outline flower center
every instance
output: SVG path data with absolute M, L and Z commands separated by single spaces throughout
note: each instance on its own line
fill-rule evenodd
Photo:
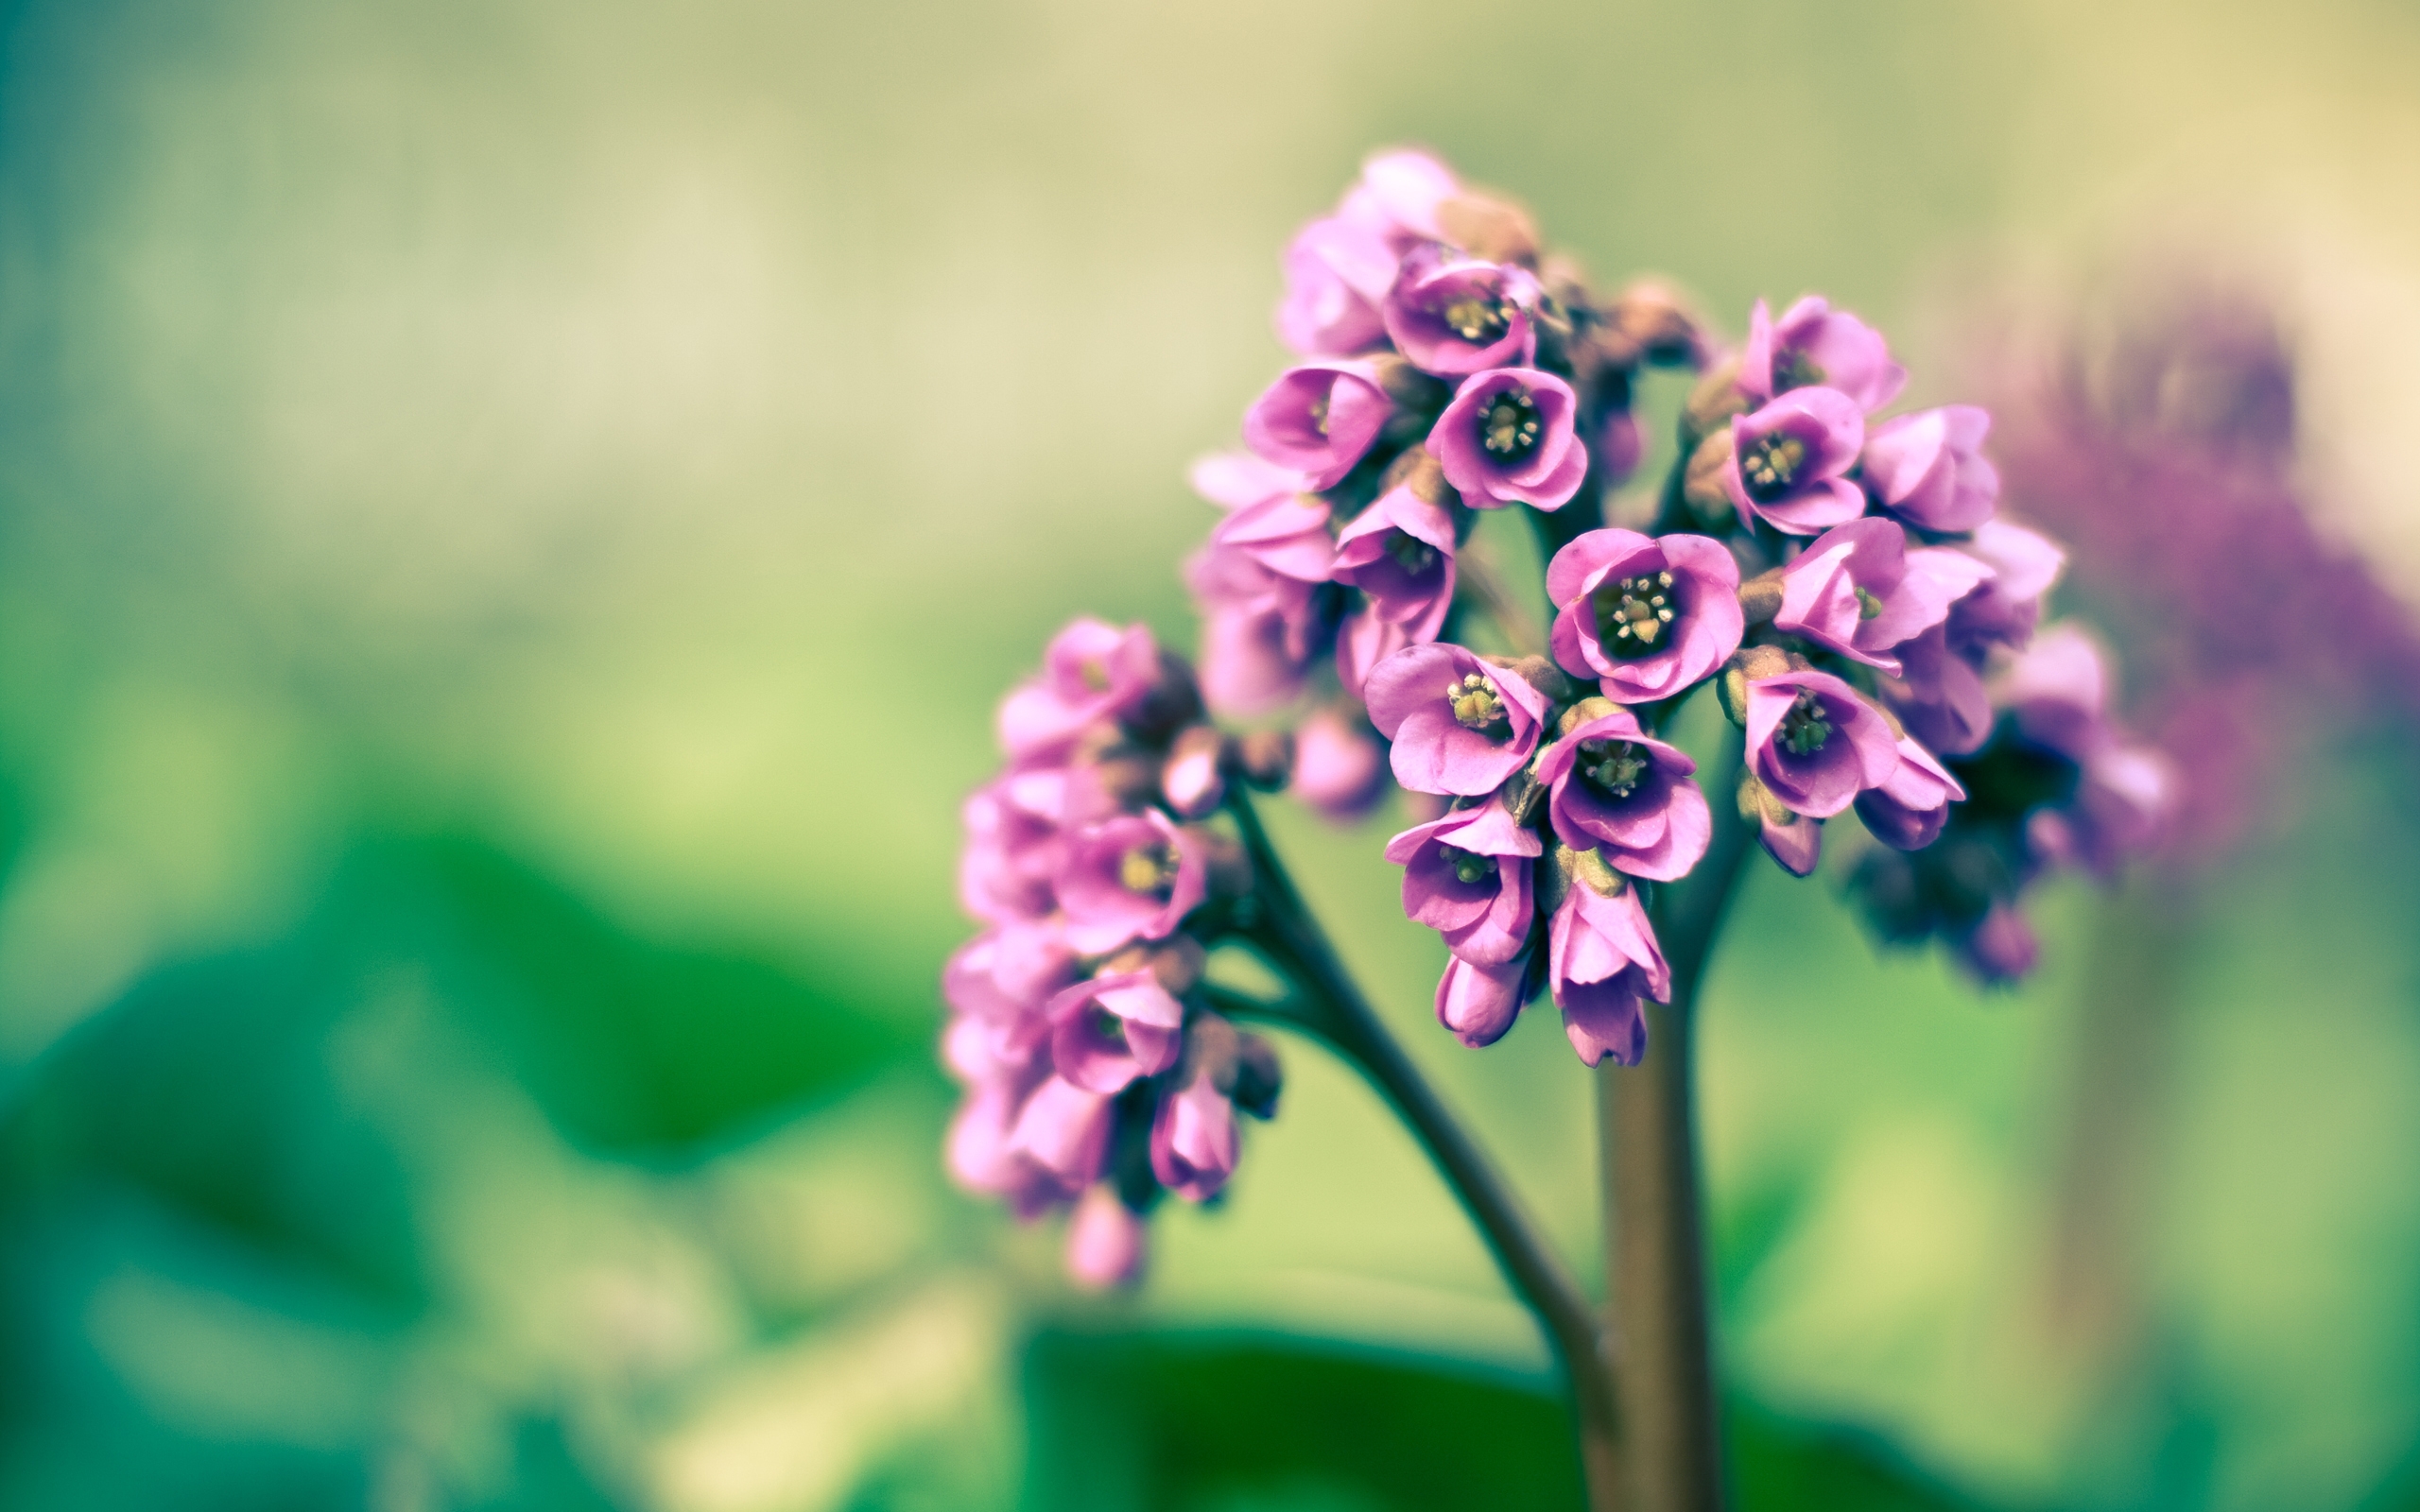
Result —
M 1445 694 L 1457 721 L 1466 729 L 1499 739 L 1509 736 L 1509 716 L 1495 684 L 1482 674 L 1471 673 L 1446 686 Z
M 1812 690 L 1800 689 L 1780 722 L 1776 737 L 1780 744 L 1793 755 L 1804 757 L 1822 751 L 1832 730 L 1823 705 Z
M 1632 743 L 1609 740 L 1590 740 L 1581 743 L 1579 771 L 1583 778 L 1606 795 L 1616 799 L 1630 798 L 1651 765 L 1644 752 Z
M 1478 431 L 1483 447 L 1497 457 L 1509 461 L 1528 455 L 1537 445 L 1542 431 L 1534 400 L 1526 389 L 1513 388 L 1495 394 L 1478 416 Z
M 1859 607 L 1859 620 L 1870 621 L 1878 617 L 1883 611 L 1884 606 L 1881 600 L 1861 586 L 1855 589 Z
M 1824 381 L 1825 373 L 1804 351 L 1784 349 L 1773 353 L 1772 368 L 1772 390 L 1775 395 L 1795 388 L 1819 385 Z
M 1794 436 L 1777 432 L 1754 442 L 1739 461 L 1749 491 L 1761 500 L 1769 500 L 1788 490 L 1806 459 L 1806 444 Z
M 1398 531 L 1390 534 L 1384 549 L 1409 574 L 1416 576 L 1428 570 L 1437 560 L 1438 553 L 1434 547 L 1415 537 Z
M 1595 598 L 1600 645 L 1616 657 L 1631 659 L 1648 656 L 1668 644 L 1676 614 L 1672 574 L 1668 570 L 1627 577 L 1599 589 Z
M 1127 891 L 1166 900 L 1170 894 L 1178 868 L 1179 858 L 1172 848 L 1164 844 L 1152 844 L 1132 848 L 1120 856 L 1118 875 L 1120 885 Z
M 1497 864 L 1492 856 L 1468 851 L 1441 843 L 1440 850 L 1460 883 L 1466 885 L 1477 885 L 1496 875 Z
M 1094 1009 L 1095 1021 L 1093 1026 L 1098 1037 L 1108 1044 L 1121 1047 L 1125 1046 L 1124 1021 L 1117 1015 L 1097 1005 Z
M 1434 312 L 1441 321 L 1465 341 L 1484 345 L 1499 339 L 1508 329 L 1513 310 L 1512 304 L 1473 290 L 1452 300 Z
M 1309 406 L 1309 416 L 1316 433 L 1322 438 L 1329 436 L 1330 393 L 1322 393 L 1313 400 Z

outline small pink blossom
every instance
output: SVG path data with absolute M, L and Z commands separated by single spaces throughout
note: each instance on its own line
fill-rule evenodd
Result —
M 1737 601 L 1738 567 L 1727 549 L 1709 537 L 1682 534 L 1652 538 L 1620 528 L 1585 532 L 1559 550 L 1548 565 L 1546 588 L 1558 612 L 1549 638 L 1555 661 L 1572 676 L 1599 678 L 1605 697 L 1627 704 L 1654 701 L 1680 692 L 1710 675 L 1739 644 L 1745 623 Z
M 1945 548 L 1908 549 L 1904 528 L 1892 520 L 1869 517 L 1841 524 L 1816 540 L 1782 571 L 1782 605 L 1772 623 L 1777 629 L 1805 638 L 1846 657 L 1897 676 L 1901 664 L 1886 652 L 1948 618 L 1951 605 L 1989 576 L 1992 570 L 1973 556 Z
M 1767 303 L 1759 299 L 1752 309 L 1749 334 L 1742 353 L 1739 387 L 1752 397 L 1766 402 L 1796 389 L 1819 386 L 1841 391 L 1867 414 L 1888 405 L 1905 385 L 1906 370 L 1891 359 L 1885 339 L 1852 314 L 1832 310 L 1825 299 L 1809 295 L 1796 301 L 1778 321 L 1772 320 Z
M 1745 733 L 1749 769 L 1786 808 L 1808 818 L 1827 818 L 1848 808 L 1859 792 L 1882 785 L 1899 766 L 1897 742 L 1880 714 L 1862 701 L 1848 684 L 1827 674 L 1806 670 L 1754 679 L 1748 682 Z
M 1255 455 L 1274 465 L 1301 472 L 1311 492 L 1333 488 L 1365 456 L 1394 407 L 1368 363 L 1324 359 L 1296 367 L 1282 374 L 1247 411 L 1242 431 L 1247 444 Z
M 1430 642 L 1400 651 L 1372 671 L 1365 690 L 1372 721 L 1392 743 L 1390 761 L 1398 782 L 1411 790 L 1437 794 L 1476 796 L 1489 793 L 1528 762 L 1539 743 L 1547 704 L 1546 696 L 1516 673 L 1483 662 L 1462 647 Z
M 1575 432 L 1578 400 L 1567 384 L 1549 373 L 1526 368 L 1503 368 L 1478 373 L 1465 380 L 1430 432 L 1426 444 L 1450 484 L 1472 508 L 1493 508 L 1522 502 L 1543 510 L 1557 510 L 1577 492 L 1587 472 L 1588 457 Z
M 1849 396 L 1830 387 L 1804 387 L 1791 390 L 1730 421 L 1733 454 L 1723 469 L 1722 481 L 1742 526 L 1752 528 L 1759 519 L 1787 534 L 1810 535 L 1855 519 L 1865 511 L 1865 494 L 1847 475 L 1856 463 L 1864 439 L 1863 412 Z

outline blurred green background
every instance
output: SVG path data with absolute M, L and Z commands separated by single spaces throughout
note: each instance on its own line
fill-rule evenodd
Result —
M 1277 249 L 1379 144 L 1417 140 L 1518 196 L 1603 278 L 1673 274 L 1736 331 L 1750 299 L 1821 288 L 1884 324 L 1936 401 L 1976 308 L 2041 309 L 2145 247 L 2253 279 L 2282 306 L 2303 368 L 2305 465 L 2326 528 L 2419 585 L 2420 14 L 2404 4 L 1312 5 L 892 4 L 56 0 L 0 6 L 0 1507 L 1379 1509 L 1569 1505 L 1577 1480 L 1536 1338 L 1414 1151 L 1348 1073 L 1297 1043 L 1281 1120 L 1255 1131 L 1223 1211 L 1165 1212 L 1148 1289 L 1106 1302 L 1064 1291 L 1050 1228 L 1023 1231 L 942 1181 L 935 971 L 955 941 L 956 801 L 990 766 L 989 705 L 1071 612 L 1138 618 L 1189 644 L 1175 562 L 1210 523 L 1182 480 L 1273 370 Z M 2054 892 L 2038 983 L 1984 1002 L 1929 958 L 1876 959 L 1829 889 L 1760 869 L 1710 993 L 1705 1105 L 1735 1480 L 1743 1507 L 2391 1509 L 2420 1506 L 2420 976 L 2411 755 L 2401 739 L 2346 733 L 2293 770 L 2282 825 L 2186 897 Z M 1478 1057 L 1426 1024 L 1435 944 L 1400 919 L 1371 826 L 1343 835 L 1280 813 L 1309 885 L 1407 1038 L 1582 1266 L 1594 1264 L 1588 1086 L 1545 1014 Z M 2181 916 L 2173 1042 L 2139 1086 L 2121 1228 L 2077 1282 L 2067 1254 L 2096 919 Z

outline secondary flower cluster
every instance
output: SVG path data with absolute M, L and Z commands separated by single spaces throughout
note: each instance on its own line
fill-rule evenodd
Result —
M 1232 837 L 1209 823 L 1228 782 L 1284 771 L 1283 740 L 1229 741 L 1203 723 L 1192 673 L 1139 626 L 1122 630 L 1089 618 L 1072 623 L 1050 643 L 1043 673 L 1009 695 L 997 719 L 1008 768 L 965 802 L 960 901 L 986 928 L 946 963 L 942 988 L 952 1010 L 943 1057 L 968 1091 L 948 1140 L 950 1166 L 966 1186 L 1004 1197 L 1025 1217 L 1076 1202 L 1067 1263 L 1078 1279 L 1103 1285 L 1131 1279 L 1143 1260 L 1142 1215 L 1167 1191 L 1197 1202 L 1216 1196 L 1237 1160 L 1236 1111 L 1271 1117 L 1280 1084 L 1272 1052 L 1198 1002 L 1205 939 L 1250 885 L 1249 868 Z

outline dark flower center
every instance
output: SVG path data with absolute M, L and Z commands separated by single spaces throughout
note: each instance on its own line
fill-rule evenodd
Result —
M 1125 890 L 1165 901 L 1170 894 L 1178 869 L 1179 858 L 1172 847 L 1156 843 L 1133 848 L 1126 851 L 1119 859 L 1118 881 Z
M 1774 352 L 1772 364 L 1772 391 L 1776 395 L 1795 388 L 1819 385 L 1824 381 L 1825 373 L 1804 351 L 1785 348 Z
M 1644 752 L 1633 743 L 1613 740 L 1588 740 L 1581 743 L 1578 769 L 1582 777 L 1611 799 L 1628 799 L 1651 765 Z
M 1459 883 L 1467 885 L 1476 885 L 1497 875 L 1497 864 L 1492 856 L 1463 850 L 1453 846 L 1441 843 L 1440 848 L 1444 859 L 1452 868 Z
M 1124 1022 L 1118 1015 L 1096 1005 L 1094 1011 L 1095 1016 L 1094 1028 L 1098 1038 L 1109 1044 L 1120 1047 L 1125 1047 Z
M 1426 572 L 1439 558 L 1436 549 L 1425 541 L 1407 533 L 1392 532 L 1386 541 L 1385 550 L 1407 573 L 1415 576 Z
M 1483 675 L 1473 673 L 1448 684 L 1445 693 L 1456 720 L 1465 728 L 1499 740 L 1510 735 L 1509 715 L 1495 684 Z
M 1743 476 L 1750 493 L 1760 500 L 1769 500 L 1788 491 L 1806 459 L 1806 443 L 1787 433 L 1773 433 L 1754 442 L 1739 459 Z
M 1793 755 L 1804 757 L 1822 751 L 1833 730 L 1821 701 L 1812 690 L 1800 689 L 1780 722 L 1776 736 L 1779 743 Z
M 1673 593 L 1674 576 L 1668 570 L 1620 579 L 1599 589 L 1595 596 L 1599 644 L 1611 654 L 1627 660 L 1649 656 L 1670 643 L 1670 630 L 1676 620 L 1677 607 Z
M 1861 586 L 1855 589 L 1859 607 L 1859 617 L 1861 621 L 1870 621 L 1877 617 L 1883 612 L 1884 605 L 1880 599 Z
M 1514 310 L 1508 302 L 1475 290 L 1452 299 L 1433 313 L 1449 329 L 1465 341 L 1482 345 L 1490 344 L 1502 337 L 1508 329 Z
M 1500 460 L 1511 461 L 1526 455 L 1535 448 L 1542 433 L 1535 402 L 1528 390 L 1516 388 L 1496 393 L 1479 413 L 1478 431 L 1483 447 Z

